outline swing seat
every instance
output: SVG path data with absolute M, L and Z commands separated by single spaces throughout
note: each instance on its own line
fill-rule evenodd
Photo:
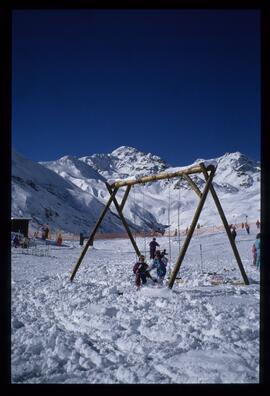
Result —
M 219 278 L 221 279 L 216 278 L 218 279 L 214 279 L 210 280 L 211 284 L 213 285 L 217 285 L 224 284 L 224 285 L 228 284 L 236 286 L 243 286 L 246 284 L 241 280 L 226 280 Z
M 212 274 L 212 278 L 210 279 L 210 283 L 213 285 L 218 285 L 224 283 L 224 279 L 222 275 L 219 275 L 215 273 L 210 273 Z
M 174 283 L 180 284 L 184 284 L 185 282 L 182 278 L 178 277 L 177 279 L 176 277 Z M 169 283 L 170 278 L 167 278 L 167 283 Z
M 213 286 L 217 285 L 220 285 L 224 283 L 223 280 L 212 280 L 210 281 L 211 285 L 215 285 Z

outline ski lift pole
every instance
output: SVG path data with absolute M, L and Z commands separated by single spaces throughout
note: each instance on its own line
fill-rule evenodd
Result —
M 170 236 L 171 230 L 171 221 L 170 212 L 171 202 L 171 198 L 170 189 L 171 185 L 169 183 L 169 189 L 168 206 L 168 225 L 169 225 L 168 229 L 169 245 L 169 261 L 171 264 L 171 240 Z

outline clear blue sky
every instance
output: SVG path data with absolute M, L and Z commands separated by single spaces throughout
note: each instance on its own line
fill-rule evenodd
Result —
M 95 153 L 108 153 L 120 146 L 125 145 L 158 155 L 171 164 L 177 166 L 187 165 L 198 158 L 208 159 L 222 155 L 226 152 L 240 151 L 255 160 L 260 160 L 260 10 L 103 10 L 25 10 L 13 12 L 12 81 L 13 109 L 12 120 L 12 147 L 26 157 L 35 161 L 53 160 L 68 154 L 78 157 Z

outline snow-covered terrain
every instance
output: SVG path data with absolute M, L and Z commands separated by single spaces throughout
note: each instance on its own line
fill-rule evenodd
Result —
M 95 196 L 87 191 L 82 190 L 69 180 L 39 164 L 26 159 L 19 154 L 13 151 L 12 156 L 12 216 L 17 217 L 22 217 L 26 216 L 31 218 L 31 228 L 34 229 L 47 222 L 52 230 L 64 230 L 68 232 L 79 234 L 82 231 L 88 232 L 90 228 L 94 225 L 104 206 Z M 109 212 L 100 226 L 102 231 L 109 232 L 113 226 L 115 230 L 119 231 L 123 230 L 120 220 Z M 88 167 L 88 172 L 87 177 L 95 177 L 96 173 Z M 85 171 L 83 162 L 77 161 L 80 167 L 81 173 L 83 176 Z M 73 169 L 69 167 L 70 175 Z
M 255 222 L 260 216 L 260 163 L 252 160 L 239 152 L 227 153 L 220 157 L 209 159 L 199 159 L 191 164 L 178 164 L 174 166 L 168 164 L 159 157 L 150 153 L 143 153 L 131 147 L 122 146 L 107 154 L 95 154 L 79 158 L 72 157 L 67 155 L 55 161 L 36 163 L 25 159 L 13 150 L 12 157 L 12 213 L 13 217 L 24 216 L 33 218 L 29 226 L 35 229 L 45 223 L 49 224 L 51 230 L 59 230 L 72 233 L 88 233 L 95 223 L 108 199 L 109 194 L 104 181 L 131 178 L 163 172 L 171 172 L 203 162 L 217 164 L 217 168 L 213 183 L 229 223 L 240 223 L 246 220 L 247 215 L 249 222 Z M 139 227 L 144 230 L 153 230 L 162 228 L 168 230 L 169 222 L 171 232 L 176 228 L 185 229 L 190 223 L 198 203 L 198 197 L 190 187 L 185 180 L 174 179 L 163 180 L 136 186 L 132 188 L 124 209 L 124 214 L 134 229 Z M 202 226 L 220 225 L 221 221 L 211 195 L 207 199 L 199 221 Z M 124 230 L 118 217 L 111 213 L 117 214 L 113 204 L 110 208 L 112 212 L 104 218 L 99 231 L 106 232 L 116 232 Z M 205 184 L 204 177 L 200 174 L 190 176 L 202 190 Z M 126 188 L 120 188 L 116 198 L 120 203 Z
M 150 283 L 136 290 L 132 268 L 136 256 L 128 239 L 96 241 L 93 248 L 89 249 L 73 281 L 68 280 L 82 248 L 78 243 L 66 241 L 62 247 L 37 245 L 28 251 L 12 248 L 12 383 L 92 383 L 116 384 L 227 383 L 259 383 L 259 302 L 260 274 L 252 264 L 251 247 L 258 229 L 252 228 L 249 236 L 244 229 L 238 229 L 236 243 L 251 285 L 236 284 L 242 278 L 227 238 L 224 232 L 194 236 L 180 270 L 181 279 L 171 288 Z M 171 239 L 171 255 L 173 264 L 178 254 L 178 241 Z M 148 255 L 148 239 L 137 239 L 139 246 Z M 161 248 L 169 248 L 169 240 L 166 236 L 157 238 Z M 216 279 L 223 283 L 213 284 Z

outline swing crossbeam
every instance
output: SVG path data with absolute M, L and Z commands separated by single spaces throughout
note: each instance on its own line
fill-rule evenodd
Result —
M 149 182 L 154 181 L 173 178 L 181 176 L 183 177 L 186 175 L 192 174 L 201 173 L 203 172 L 200 166 L 195 166 L 187 168 L 178 171 L 169 173 L 170 172 L 166 172 L 155 175 L 140 177 L 142 178 L 133 179 L 129 179 L 117 181 L 109 185 L 113 188 L 119 188 L 125 186 L 139 184 L 144 184 Z
M 214 188 L 212 182 L 216 169 L 214 165 L 205 166 L 204 163 L 199 163 L 201 164 L 191 167 L 182 169 L 175 172 L 166 172 L 154 175 L 133 179 L 119 180 L 112 183 L 105 183 L 110 195 L 109 199 L 103 210 L 92 231 L 87 242 L 80 255 L 78 260 L 73 269 L 70 279 L 72 281 L 89 247 L 92 243 L 97 230 L 101 223 L 112 202 L 114 202 L 115 207 L 126 230 L 137 255 L 138 256 L 142 255 L 134 239 L 123 214 L 123 210 L 129 194 L 132 185 L 143 184 L 154 181 L 179 177 L 183 177 L 189 184 L 192 189 L 199 197 L 199 202 L 186 238 L 181 249 L 169 281 L 168 287 L 172 288 L 178 273 L 196 226 L 207 196 L 210 191 L 214 200 L 228 236 L 234 254 L 245 284 L 248 286 L 249 282 L 239 255 L 234 239 L 232 238 L 226 218 Z M 199 188 L 189 175 L 203 173 L 206 184 L 202 193 Z M 116 198 L 116 194 L 120 187 L 125 187 L 126 185 L 127 188 L 120 204 L 119 204 Z

